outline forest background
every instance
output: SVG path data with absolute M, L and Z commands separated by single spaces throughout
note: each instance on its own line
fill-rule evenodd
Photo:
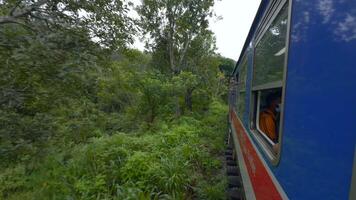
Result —
M 234 61 L 216 54 L 214 34 L 209 30 L 209 18 L 214 17 L 213 0 L 143 0 L 142 5 L 135 8 L 130 1 L 96 0 L 87 1 L 77 0 L 0 0 L 0 199 L 224 199 L 226 184 L 221 157 L 223 153 L 227 108 L 226 104 L 227 78 L 234 66 Z M 135 37 L 140 37 L 147 44 L 144 52 L 129 48 Z M 134 19 L 128 14 L 133 8 L 139 13 L 140 19 Z

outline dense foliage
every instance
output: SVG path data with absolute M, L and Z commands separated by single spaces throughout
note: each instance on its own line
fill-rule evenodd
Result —
M 224 130 L 226 108 L 217 102 L 213 102 L 209 111 L 203 116 L 188 116 L 169 123 L 163 121 L 156 123 L 154 129 L 143 131 L 139 131 L 129 134 L 117 131 L 112 136 L 106 135 L 92 137 L 88 142 L 75 145 L 71 148 L 59 149 L 52 149 L 40 164 L 33 163 L 32 169 L 27 165 L 18 165 L 13 168 L 7 168 L 0 176 L 0 191 L 3 197 L 10 199 L 136 199 L 162 198 L 167 199 L 207 198 L 212 199 L 224 199 L 225 184 L 222 170 L 222 164 L 218 157 L 223 149 L 223 138 L 221 134 Z
M 224 199 L 225 184 L 220 157 L 224 148 L 223 139 L 227 109 L 224 103 L 226 91 L 225 73 L 232 68 L 233 62 L 214 53 L 214 39 L 212 33 L 207 30 L 195 32 L 188 45 L 178 72 L 172 73 L 166 49 L 168 39 L 161 37 L 153 48 L 145 52 L 126 48 L 138 28 L 127 14 L 130 3 L 119 1 L 0 1 L 0 180 L 0 199 Z M 201 12 L 211 12 L 211 1 Z M 177 116 L 177 106 L 180 112 Z

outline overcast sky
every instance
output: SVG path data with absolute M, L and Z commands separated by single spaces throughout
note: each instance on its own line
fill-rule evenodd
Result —
M 215 2 L 214 10 L 217 15 L 222 17 L 222 19 L 218 21 L 214 20 L 210 20 L 210 29 L 215 33 L 218 52 L 223 56 L 236 60 L 238 59 L 240 53 L 248 33 L 253 20 L 256 13 L 261 0 L 221 0 Z M 143 51 L 143 44 L 137 41 L 133 46 Z M 141 0 L 132 0 L 136 5 L 140 3 Z
M 218 53 L 224 56 L 232 59 L 237 60 L 240 54 L 246 38 L 256 13 L 261 0 L 224 0 L 220 1 L 216 1 L 215 4 L 214 9 L 217 15 L 224 17 L 222 20 L 216 22 L 212 21 L 210 23 L 211 30 L 215 33 L 216 37 L 216 41 L 218 49 Z

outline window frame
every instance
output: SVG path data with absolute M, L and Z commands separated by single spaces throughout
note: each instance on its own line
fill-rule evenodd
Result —
M 277 81 L 260 85 L 254 86 L 251 83 L 250 99 L 249 128 L 253 136 L 256 140 L 263 151 L 273 166 L 277 166 L 279 163 L 281 157 L 282 147 L 283 128 L 285 111 L 285 105 L 286 83 L 287 74 L 288 66 L 287 68 L 289 53 L 289 46 L 291 27 L 292 6 L 293 0 L 276 0 L 270 2 L 260 23 L 259 24 L 254 38 L 253 51 L 252 80 L 254 79 L 254 67 L 256 56 L 256 48 L 259 43 L 268 29 L 272 23 L 276 18 L 286 4 L 288 4 L 287 9 L 288 15 L 287 20 L 286 43 L 286 48 L 284 61 L 283 66 L 283 77 L 282 81 Z M 278 142 L 276 143 L 268 140 L 267 136 L 263 134 L 259 128 L 258 120 L 260 115 L 258 114 L 259 108 L 259 104 L 261 93 L 261 91 L 268 89 L 277 89 L 280 87 L 282 91 L 281 102 L 280 121 Z M 275 153 L 272 145 L 271 147 L 271 142 L 276 145 L 277 144 Z M 257 110 L 255 114 L 255 106 Z
M 276 144 L 277 143 L 275 143 L 265 134 L 260 134 L 269 144 L 270 145 L 272 146 Z M 257 105 L 260 105 L 261 94 L 261 90 L 257 91 Z M 258 132 L 262 133 L 264 132 L 260 129 L 259 124 L 260 123 L 256 123 L 256 127 L 257 131 L 260 131 Z M 256 115 L 256 122 L 258 122 L 260 117 L 260 115 Z M 256 113 L 260 113 L 260 106 L 257 106 L 257 110 Z

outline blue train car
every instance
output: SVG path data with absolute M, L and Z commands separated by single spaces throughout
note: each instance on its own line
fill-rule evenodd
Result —
M 356 0 L 262 0 L 231 79 L 229 102 L 230 141 L 236 154 L 246 199 L 356 199 L 356 151 L 355 147 L 356 133 Z

